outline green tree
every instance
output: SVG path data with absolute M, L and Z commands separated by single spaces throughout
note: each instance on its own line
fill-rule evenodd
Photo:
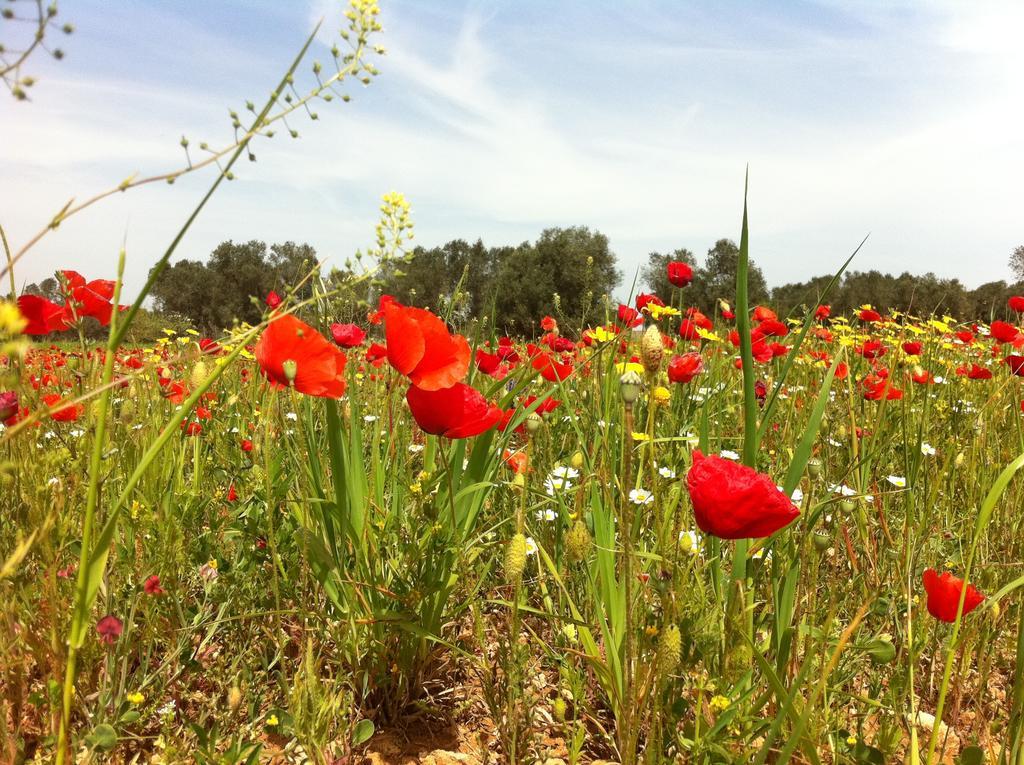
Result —
M 732 305 L 736 291 L 736 277 L 739 259 L 739 248 L 731 239 L 719 239 L 709 251 L 701 268 L 695 272 L 694 281 L 687 290 L 691 290 L 688 302 L 706 313 L 714 312 L 718 299 L 724 299 Z M 760 268 L 751 259 L 748 274 L 748 293 L 751 306 L 768 301 L 769 295 L 765 278 Z
M 1011 254 L 1009 260 L 1009 265 L 1013 274 L 1015 279 L 1019 282 L 1024 281 L 1024 244 L 1015 248 Z
M 265 243 L 253 240 L 246 243 L 222 242 L 211 254 L 206 263 L 193 260 L 181 260 L 168 267 L 157 281 L 152 292 L 158 311 L 184 316 L 203 331 L 213 334 L 238 322 L 257 323 L 263 315 L 265 297 L 272 289 L 282 295 L 294 293 L 300 298 L 308 296 L 312 290 L 311 280 L 305 278 L 316 265 L 316 251 L 308 245 L 297 245 L 291 242 L 275 245 L 268 249 Z

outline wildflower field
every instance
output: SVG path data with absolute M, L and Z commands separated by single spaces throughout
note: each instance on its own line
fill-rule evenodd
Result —
M 287 290 L 257 296 L 263 319 L 213 336 L 169 329 L 153 343 L 127 339 L 152 280 L 130 306 L 122 303 L 120 275 L 58 270 L 60 299 L 14 293 L 0 305 L 0 717 L 0 762 L 623 763 L 1024 763 L 1024 477 L 1024 295 L 986 323 L 873 310 L 834 316 L 826 293 L 790 311 L 749 304 L 747 202 L 738 195 L 739 264 L 734 288 L 708 316 L 687 301 L 694 274 L 684 261 L 667 264 L 668 293 L 632 295 L 629 305 L 596 296 L 581 314 L 567 315 L 555 300 L 529 336 L 508 337 L 490 321 L 459 322 L 443 307 L 419 308 L 377 293 L 353 315 L 337 284 L 315 268 Z M 377 233 L 377 259 L 403 259 L 411 222 L 404 197 L 388 194 Z M 352 53 L 340 58 L 339 77 L 369 75 L 361 56 L 376 25 L 376 4 L 359 0 L 350 9 Z M 253 137 L 263 135 L 292 72 L 215 172 L 211 194 Z M 108 328 L 102 343 L 84 336 L 86 319 Z M 6 274 L 31 245 L 11 251 Z

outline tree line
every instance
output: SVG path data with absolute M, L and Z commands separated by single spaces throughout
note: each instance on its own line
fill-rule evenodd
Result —
M 322 276 L 340 293 L 335 306 L 341 319 L 360 321 L 380 294 L 391 294 L 405 304 L 438 310 L 458 324 L 474 320 L 488 320 L 502 333 L 535 335 L 539 318 L 551 314 L 570 327 L 603 322 L 614 305 L 607 297 L 618 292 L 655 294 L 671 305 L 697 308 L 710 315 L 718 309 L 720 300 L 732 301 L 740 249 L 731 239 L 719 239 L 700 260 L 690 249 L 651 253 L 635 278 L 625 284 L 607 236 L 583 226 L 545 229 L 535 241 L 489 248 L 480 240 L 455 239 L 436 247 L 418 247 L 405 256 L 382 261 L 370 280 L 358 280 L 351 263 Z M 153 326 L 186 322 L 210 336 L 239 322 L 258 323 L 265 310 L 264 298 L 271 291 L 308 296 L 313 286 L 309 275 L 317 266 L 317 254 L 311 245 L 291 242 L 270 245 L 256 240 L 247 242 L 224 241 L 204 261 L 184 259 L 165 268 L 155 282 Z M 838 316 L 868 304 L 883 313 L 897 311 L 919 315 L 941 314 L 987 322 L 1007 315 L 1007 298 L 1024 292 L 1024 246 L 1014 249 L 1009 264 L 1016 281 L 993 281 L 970 290 L 956 278 L 941 278 L 932 273 L 895 275 L 875 270 L 847 272 L 824 299 Z M 750 302 L 769 305 L 784 315 L 817 303 L 832 278 L 831 274 L 769 288 L 761 269 L 752 262 L 749 274 Z M 682 290 L 670 285 L 666 268 L 671 261 L 687 262 L 693 270 L 693 282 Z M 25 291 L 59 301 L 59 285 L 54 278 L 26 286 Z

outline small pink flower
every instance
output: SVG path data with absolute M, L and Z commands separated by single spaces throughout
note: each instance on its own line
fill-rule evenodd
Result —
M 121 620 L 112 615 L 108 614 L 99 620 L 96 626 L 100 641 L 107 645 L 113 645 L 123 632 L 123 624 Z
M 143 584 L 144 591 L 147 595 L 156 596 L 165 594 L 165 590 L 161 586 L 159 575 L 154 574 L 148 577 Z

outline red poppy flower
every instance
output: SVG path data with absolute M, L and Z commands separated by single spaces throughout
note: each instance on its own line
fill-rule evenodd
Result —
M 927 609 L 932 616 L 942 621 L 951 623 L 956 621 L 957 613 L 961 596 L 964 588 L 964 582 L 947 571 L 940 575 L 933 569 L 928 568 L 923 572 L 923 584 L 927 594 Z M 968 584 L 963 609 L 963 615 L 970 613 L 985 600 L 985 596 L 975 589 L 973 585 Z
M 17 414 L 19 407 L 19 401 L 17 392 L 13 391 L 0 392 L 0 421 L 4 421 Z
M 522 450 L 514 452 L 510 450 L 506 449 L 503 454 L 503 462 L 510 467 L 518 474 L 525 473 L 528 467 L 528 455 L 526 451 Z
M 999 343 L 1012 343 L 1017 340 L 1020 334 L 1019 330 L 1014 326 L 1006 322 L 996 320 L 990 326 L 990 336 Z
M 635 302 L 637 310 L 642 311 L 649 305 L 661 306 L 662 307 L 665 305 L 663 301 L 655 295 L 651 294 L 641 293 L 637 295 Z
M 274 387 L 292 387 L 300 393 L 319 397 L 338 398 L 344 394 L 346 385 L 344 375 L 346 356 L 312 327 L 288 313 L 271 321 L 255 346 L 254 354 L 264 375 Z
M 143 585 L 144 592 L 148 595 L 155 596 L 165 594 L 165 592 L 161 586 L 160 577 L 155 574 L 148 577 L 145 581 Z
M 903 352 L 911 356 L 920 356 L 923 348 L 922 343 L 918 342 L 904 342 L 902 345 Z
M 762 322 L 758 325 L 758 329 L 766 336 L 785 337 L 789 332 L 788 327 L 783 323 L 777 320 L 770 319 Z
M 573 365 L 560 363 L 554 360 L 550 354 L 542 352 L 535 355 L 531 363 L 534 369 L 538 371 L 544 379 L 550 382 L 559 382 L 566 379 L 573 373 L 574 369 Z
M 478 369 L 485 374 L 489 375 L 493 375 L 501 365 L 501 359 L 497 353 L 492 353 L 487 351 L 482 348 L 477 348 L 475 355 L 475 360 Z
M 351 348 L 361 345 L 367 333 L 354 323 L 333 323 L 330 328 L 332 336 L 336 344 L 343 348 Z
M 861 321 L 873 323 L 881 321 L 881 315 L 876 311 L 872 309 L 863 309 L 858 313 L 858 317 Z
M 553 412 L 562 402 L 547 396 L 535 410 L 539 414 L 544 414 Z M 537 401 L 537 397 L 533 396 L 527 396 L 522 403 L 522 408 L 527 409 Z
M 869 360 L 880 358 L 886 354 L 888 349 L 880 340 L 874 339 L 870 339 L 854 349 L 856 353 Z
M 61 422 L 72 422 L 77 420 L 84 412 L 84 405 L 80 403 L 72 404 L 62 404 L 62 400 L 60 394 L 54 393 L 43 396 L 43 401 L 50 410 L 50 416 L 53 420 Z
M 724 539 L 756 538 L 769 536 L 790 523 L 799 515 L 799 511 L 790 499 L 781 492 L 769 476 L 757 472 L 751 468 L 716 456 L 705 456 L 698 450 L 693 451 L 693 463 L 687 474 L 687 485 L 697 525 L 705 533 Z
M 547 333 L 542 339 L 542 343 L 546 345 L 554 351 L 561 353 L 574 351 L 575 345 L 570 339 L 556 335 L 553 333 Z
M 691 319 L 681 319 L 678 332 L 681 338 L 688 341 L 693 341 L 699 339 L 700 336 L 697 331 L 697 325 Z
M 21 333 L 28 335 L 44 335 L 56 331 L 62 331 L 70 328 L 70 322 L 65 312 L 64 307 L 36 295 L 27 294 L 19 297 L 17 302 L 20 313 L 28 321 Z
M 540 323 L 541 328 L 546 332 L 552 332 L 558 329 L 557 321 L 553 317 L 549 316 L 544 316 Z
M 182 422 L 180 427 L 185 431 L 188 436 L 199 436 L 202 432 L 202 427 L 200 423 L 194 421 L 188 423 Z
M 217 342 L 210 338 L 201 338 L 198 343 L 200 350 L 204 353 L 212 355 L 218 355 L 223 353 L 223 349 Z
M 694 352 L 690 352 L 679 356 L 673 356 L 670 360 L 667 367 L 667 375 L 669 380 L 674 383 L 687 383 L 691 381 L 699 374 L 703 371 L 704 365 L 703 358 L 700 353 Z
M 450 387 L 463 380 L 468 372 L 471 354 L 467 339 L 460 335 L 452 335 L 441 319 L 425 309 L 406 307 L 393 301 L 384 305 L 385 329 L 388 359 L 392 367 L 409 378 L 414 385 L 424 390 L 433 391 Z
M 627 305 L 619 304 L 617 314 L 618 322 L 627 327 L 635 327 L 643 324 L 643 318 L 637 310 Z
M 756 306 L 753 311 L 753 319 L 758 323 L 769 320 L 777 320 L 777 314 L 772 310 L 763 306 Z
M 923 385 L 927 384 L 931 384 L 934 382 L 934 378 L 930 372 L 919 367 L 916 367 L 913 371 L 911 376 L 914 383 Z
M 965 376 L 972 380 L 985 380 L 993 378 L 993 373 L 989 370 L 974 363 L 973 363 Z
M 368 348 L 366 352 L 366 360 L 376 367 L 381 366 L 383 362 L 387 357 L 387 351 L 386 347 L 378 343 L 372 343 Z
M 237 501 L 238 496 L 234 483 L 230 483 L 227 495 L 227 501 L 232 502 Z
M 831 314 L 831 306 L 823 304 L 817 307 L 815 313 L 815 317 L 821 320 L 829 318 Z
M 730 321 L 735 319 L 735 314 L 731 311 L 727 309 L 724 309 L 720 312 L 724 320 Z
M 774 346 L 778 344 L 770 345 L 759 338 L 752 343 L 752 352 L 754 360 L 759 363 L 766 363 L 772 360 L 777 354 L 777 350 Z M 784 346 L 780 346 L 783 354 L 789 349 Z
M 281 298 L 275 291 L 271 290 L 267 295 L 265 299 L 266 305 L 272 310 L 277 308 L 281 304 L 282 300 Z
M 115 281 L 99 279 L 87 282 L 79 273 L 69 270 L 61 271 L 65 281 L 65 313 L 69 325 L 73 314 L 79 317 L 87 316 L 97 319 L 103 327 L 109 324 L 114 307 L 112 303 L 115 287 Z M 125 310 L 127 306 L 120 309 Z
M 460 382 L 450 387 L 436 390 L 426 390 L 413 385 L 407 391 L 406 398 L 414 419 L 424 432 L 454 439 L 476 436 L 495 426 L 504 415 L 500 408 L 487 402 L 483 395 L 470 386 Z
M 112 645 L 119 638 L 123 631 L 123 624 L 119 618 L 109 614 L 98 620 L 96 627 L 101 642 L 107 645 Z
M 709 331 L 713 329 L 713 321 L 695 307 L 689 307 L 686 312 L 687 317 L 697 326 Z
M 966 344 L 970 344 L 974 339 L 974 333 L 968 330 L 963 330 L 955 333 L 958 340 L 962 343 Z
M 1008 303 L 1009 307 L 1014 311 L 1018 313 L 1024 313 L 1024 296 L 1013 296 L 1009 298 Z
M 247 453 L 252 451 L 254 447 L 253 441 L 246 439 L 242 439 L 240 446 L 242 451 Z
M 676 287 L 683 288 L 690 284 L 693 278 L 693 271 L 690 265 L 682 261 L 670 261 L 667 266 L 667 277 L 669 282 Z
M 1010 355 L 1003 359 L 1003 360 L 1009 367 L 1012 374 L 1016 376 L 1024 377 L 1024 356 L 1016 355 Z
M 879 374 L 869 374 L 860 382 L 863 390 L 863 397 L 867 400 L 871 400 L 878 401 L 883 399 L 890 400 L 897 400 L 902 399 L 903 395 L 902 391 L 892 386 L 886 376 Z

